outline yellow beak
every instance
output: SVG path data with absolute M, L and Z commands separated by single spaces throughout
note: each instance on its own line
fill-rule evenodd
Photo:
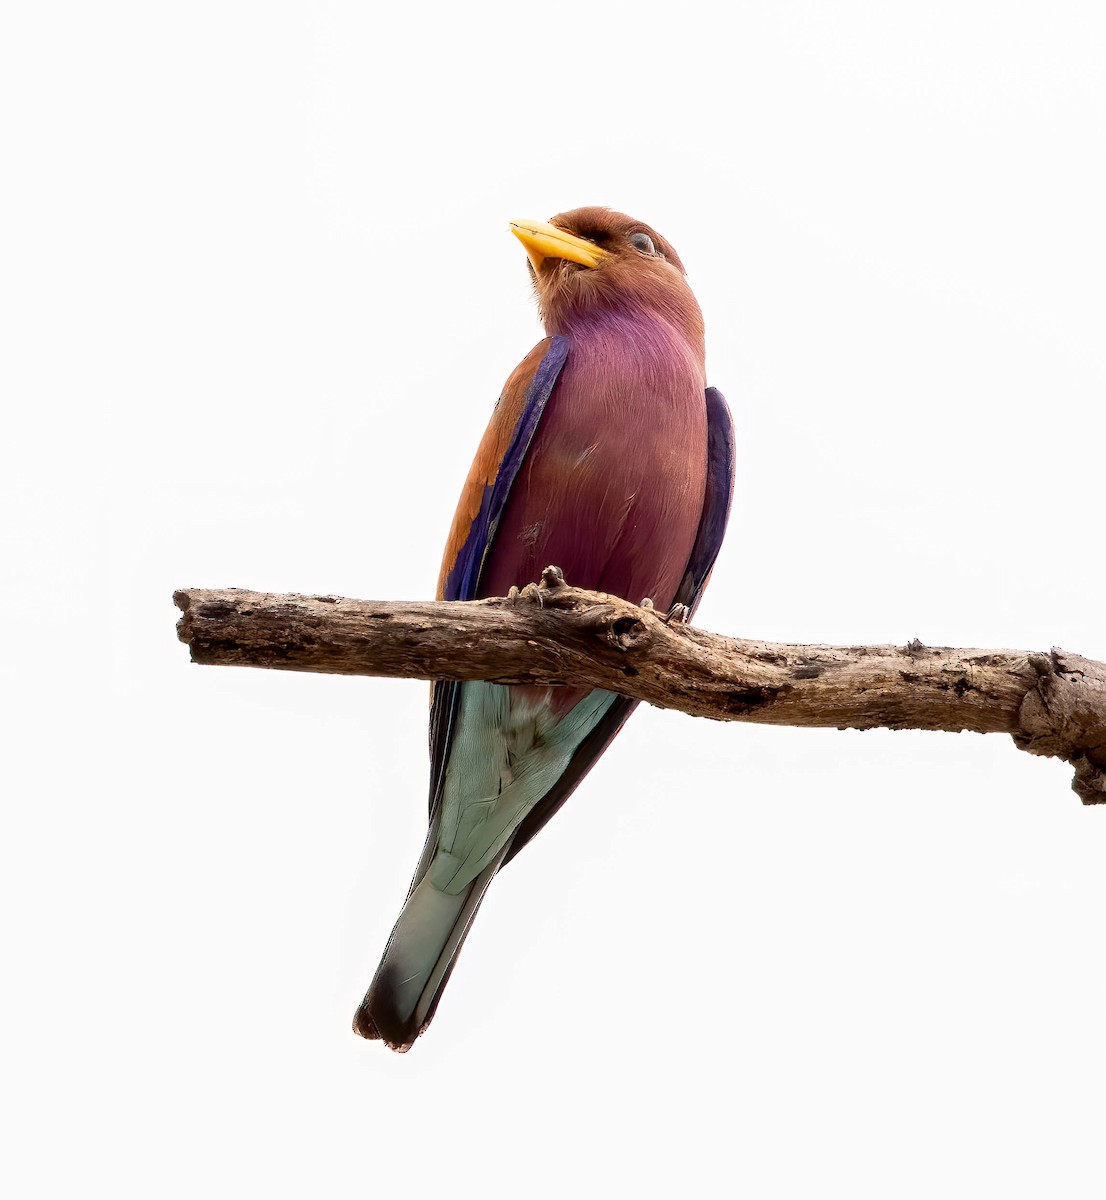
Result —
M 595 269 L 610 253 L 588 241 L 550 224 L 526 221 L 511 221 L 510 230 L 524 245 L 535 272 L 539 270 L 544 259 L 548 257 L 562 259 Z

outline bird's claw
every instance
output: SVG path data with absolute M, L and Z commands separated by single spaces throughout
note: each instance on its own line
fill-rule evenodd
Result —
M 521 601 L 536 602 L 540 607 L 544 607 L 546 599 L 567 586 L 562 570 L 554 565 L 543 568 L 539 583 L 530 582 L 521 588 L 513 585 L 508 589 L 507 600 L 516 604 Z
M 690 618 L 691 612 L 689 607 L 681 603 L 676 603 L 671 608 L 666 615 L 662 618 L 666 624 L 670 624 L 674 623 L 682 625 L 687 624 Z

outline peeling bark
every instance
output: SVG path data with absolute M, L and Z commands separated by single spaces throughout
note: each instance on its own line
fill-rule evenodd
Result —
M 234 589 L 177 591 L 173 599 L 183 613 L 177 629 L 196 663 L 401 678 L 483 680 L 501 683 L 585 684 L 695 716 L 802 727 L 917 729 L 1009 733 L 1026 752 L 1062 758 L 1076 768 L 1073 787 L 1084 803 L 1106 803 L 1106 665 L 1058 650 L 1046 653 L 925 646 L 915 640 L 903 646 L 830 646 L 755 642 L 705 632 L 619 598 L 569 587 L 555 568 L 547 568 L 540 583 L 508 597 L 469 602 L 376 602 L 325 596 L 274 595 Z

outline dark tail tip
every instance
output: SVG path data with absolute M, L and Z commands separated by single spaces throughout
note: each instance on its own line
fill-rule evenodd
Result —
M 354 1032 L 367 1040 L 382 1040 L 381 1035 L 366 1005 L 362 1004 L 355 1014 L 352 1027 Z
M 353 1029 L 355 1033 L 368 1040 L 381 1040 L 392 1050 L 398 1053 L 406 1053 L 411 1047 L 419 1031 L 411 1032 L 405 1027 L 406 1023 L 399 1019 L 398 1014 L 385 1011 L 389 1006 L 385 1004 L 382 1010 L 379 996 L 373 994 L 377 991 L 376 980 L 354 1016 Z

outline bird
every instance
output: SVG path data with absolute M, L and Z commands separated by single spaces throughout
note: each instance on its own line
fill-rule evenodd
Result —
M 512 221 L 509 229 L 523 245 L 546 335 L 509 375 L 467 477 L 447 541 L 437 592 L 439 601 L 505 596 L 555 563 L 570 584 L 653 605 L 687 619 L 695 610 L 713 568 L 728 520 L 734 480 L 734 438 L 731 414 L 722 393 L 706 386 L 704 322 L 676 249 L 650 226 L 607 207 L 589 206 L 558 214 L 548 222 Z M 405 1053 L 428 1027 L 490 882 L 559 809 L 624 724 L 637 702 L 597 688 L 437 681 L 431 697 L 429 831 L 409 891 L 370 986 L 354 1018 L 354 1032 Z

